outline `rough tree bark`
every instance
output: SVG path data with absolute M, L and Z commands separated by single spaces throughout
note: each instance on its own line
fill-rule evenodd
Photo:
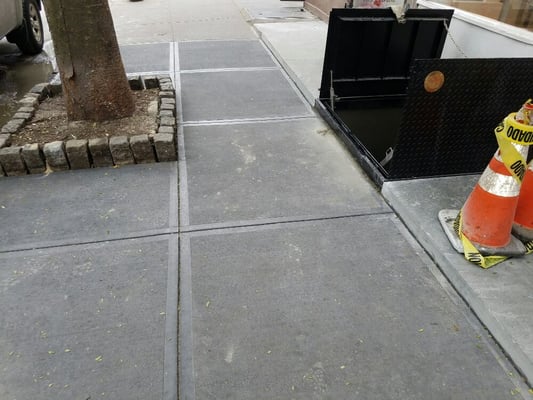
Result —
M 131 116 L 134 111 L 134 100 L 127 79 L 119 50 L 111 14 L 107 0 L 43 0 L 53 41 L 56 58 L 61 78 L 66 107 L 69 120 L 82 120 L 103 121 Z

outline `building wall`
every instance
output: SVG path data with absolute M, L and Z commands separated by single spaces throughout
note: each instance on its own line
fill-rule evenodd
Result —
M 520 28 L 489 18 L 481 16 L 456 8 L 450 26 L 450 35 L 447 39 L 441 58 L 461 58 L 465 56 L 472 58 L 498 58 L 533 57 L 533 32 Z M 424 0 L 418 0 L 418 8 L 449 8 L 450 6 Z
M 528 0 L 507 0 L 503 2 L 500 0 L 437 0 L 434 4 L 443 4 L 478 15 L 502 21 L 515 26 L 533 31 L 533 11 L 528 4 Z M 351 0 L 304 0 L 304 7 L 309 11 L 324 21 L 328 21 L 330 12 L 332 8 L 342 8 Z M 354 0 L 355 3 L 361 0 Z
M 306 9 L 323 20 L 327 22 L 329 18 L 329 14 L 332 8 L 343 8 L 348 1 L 349 0 L 305 0 L 304 5 L 305 9 Z
M 501 13 L 501 4 L 495 0 L 486 0 L 482 3 L 468 4 L 473 2 L 458 0 L 442 0 L 438 2 L 419 0 L 417 4 L 419 8 L 431 8 L 436 9 L 449 8 L 453 5 L 459 6 L 464 9 L 456 8 L 450 26 L 450 35 L 447 39 L 442 56 L 444 58 L 461 58 L 465 56 L 472 58 L 533 57 L 533 32 L 504 23 L 490 17 Z M 305 0 L 304 4 L 305 8 L 327 22 L 331 8 L 343 8 L 347 0 Z M 463 10 L 471 6 L 473 11 L 482 11 L 486 16 L 479 15 L 473 12 Z M 509 17 L 513 17 L 515 11 L 512 7 L 509 11 Z M 441 1 L 448 1 L 449 4 L 442 4 Z

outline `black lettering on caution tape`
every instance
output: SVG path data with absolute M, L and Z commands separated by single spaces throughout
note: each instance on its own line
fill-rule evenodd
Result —
M 510 139 L 517 142 L 527 143 L 529 144 L 533 143 L 533 132 L 523 130 L 509 125 L 506 132 L 506 136 Z
M 481 267 L 484 267 L 483 262 L 483 258 L 480 253 L 474 252 L 468 252 L 470 253 L 465 253 L 465 257 L 468 261 L 473 263 Z
M 509 166 L 512 171 L 519 179 L 522 183 L 526 170 L 526 166 L 521 160 L 517 160 Z
M 461 211 L 460 211 L 453 223 L 453 228 L 455 232 L 458 236 L 461 236 L 460 232 L 461 224 Z

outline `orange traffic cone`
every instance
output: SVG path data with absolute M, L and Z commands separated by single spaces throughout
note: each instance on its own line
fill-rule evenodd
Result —
M 533 163 L 531 163 L 526 171 L 522 185 L 514 221 L 513 228 L 513 233 L 524 241 L 529 241 L 533 240 Z M 516 121 L 527 126 L 533 126 L 533 106 L 531 98 L 522 107 L 515 116 Z
M 523 240 L 528 241 L 533 240 L 533 163 L 531 163 L 526 172 L 522 185 L 513 224 L 513 233 Z
M 530 99 L 518 113 L 509 114 L 495 130 L 499 148 L 480 178 L 464 205 L 461 211 L 443 210 L 439 211 L 439 219 L 449 240 L 457 251 L 465 254 L 466 259 L 484 268 L 488 268 L 504 260 L 509 256 L 526 254 L 526 248 L 522 242 L 511 234 L 515 221 L 522 184 L 527 168 L 525 162 L 528 152 L 528 145 L 532 143 L 531 138 L 532 133 L 521 128 L 526 118 L 529 122 L 532 114 L 527 108 L 532 104 Z M 531 177 L 531 192 L 523 202 L 530 204 L 533 199 L 533 172 L 528 172 Z M 531 210 L 529 222 L 533 225 L 533 210 Z
M 520 110 L 516 113 L 515 118 L 516 121 L 522 124 L 529 125 L 533 125 L 533 104 L 531 99 L 530 99 L 524 103 Z
M 462 208 L 462 234 L 467 237 L 482 254 L 489 254 L 510 255 L 507 248 L 511 243 L 511 233 L 520 191 L 520 184 L 510 173 L 502 161 L 499 149 L 481 176 L 478 182 Z M 528 147 L 521 145 L 513 145 L 523 157 L 527 156 Z M 522 249 L 517 254 L 523 254 Z

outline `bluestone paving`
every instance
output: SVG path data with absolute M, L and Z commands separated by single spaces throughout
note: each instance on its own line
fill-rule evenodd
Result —
M 183 122 L 249 119 L 300 117 L 313 115 L 310 109 L 297 94 L 283 73 L 279 70 L 267 70 L 220 71 L 210 72 L 182 73 L 180 77 L 183 109 Z
M 458 271 L 440 266 L 469 305 L 460 299 L 399 221 L 404 220 L 420 241 L 438 264 L 448 257 L 435 221 L 424 216 L 439 204 L 460 204 L 467 190 L 444 189 L 431 182 L 401 183 L 411 192 L 401 199 L 397 219 L 362 173 L 301 99 L 313 105 L 320 80 L 326 25 L 297 9 L 303 3 L 272 0 L 162 0 L 157 2 L 109 0 L 128 73 L 137 74 L 168 70 L 176 85 L 177 98 L 181 228 L 178 224 L 178 163 L 97 169 L 0 180 L 0 212 L 3 228 L 0 233 L 1 322 L 10 335 L 0 335 L 0 376 L 0 397 L 31 399 L 113 398 L 173 400 L 177 398 L 177 283 L 180 264 L 180 399 L 489 399 L 532 398 L 522 379 L 469 309 L 470 305 L 524 372 L 517 347 L 499 339 L 498 329 L 527 327 L 529 300 L 521 302 L 524 291 L 532 285 L 528 277 L 517 281 L 514 261 L 484 274 L 462 263 Z M 501 323 L 491 325 L 491 314 L 481 312 L 480 304 L 497 310 Z M 488 290 L 475 297 L 469 273 Z M 272 65 L 271 54 L 257 41 L 258 36 L 278 60 Z M 463 262 L 459 254 L 449 259 Z
M 127 73 L 154 72 L 160 72 L 172 70 L 170 65 L 171 59 L 171 51 L 173 51 L 173 46 L 169 43 L 152 43 L 148 44 L 140 44 L 124 45 L 120 46 L 120 51 L 126 72 Z
M 168 236 L 41 250 L 0 254 L 0 302 L 2 309 L 0 316 L 0 368 L 2 372 L 1 399 L 94 399 L 98 398 L 161 399 L 163 388 L 163 362 L 165 354 L 166 290 L 169 255 L 169 241 L 177 242 L 177 236 Z
M 516 387 L 506 369 L 495 358 L 495 346 L 477 323 L 471 321 L 467 310 L 456 297 L 449 294 L 430 271 L 431 262 L 417 245 L 407 239 L 407 234 L 393 214 L 387 214 L 321 221 L 185 234 L 182 240 L 182 278 L 181 289 L 182 341 L 185 357 L 180 367 L 181 399 L 350 399 L 512 399 Z
M 289 217 L 293 218 L 334 216 L 373 212 L 391 212 L 369 182 L 360 171 L 359 167 L 338 143 L 333 134 L 323 122 L 315 118 L 281 122 L 200 126 L 193 126 L 184 128 L 189 204 L 189 219 L 191 225 L 235 222 L 246 220 Z
M 161 163 L 143 166 L 139 165 L 116 168 L 100 168 L 65 172 L 8 179 L 3 180 L 0 195 L 0 212 L 3 228 L 0 232 L 0 251 L 4 251 L 54 245 L 84 242 L 171 232 L 177 229 L 177 175 L 175 163 Z
M 260 41 L 256 40 L 233 40 L 229 41 L 200 41 L 182 42 L 178 44 L 180 64 L 180 70 L 218 69 L 229 68 L 242 68 L 277 67 L 272 58 L 266 51 Z

